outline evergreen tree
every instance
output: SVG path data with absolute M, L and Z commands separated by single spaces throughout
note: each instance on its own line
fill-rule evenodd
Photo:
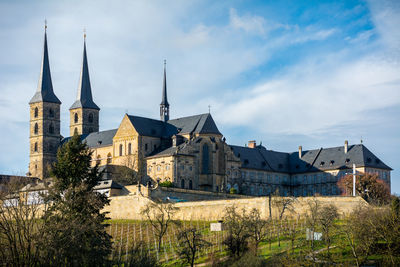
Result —
M 94 266 L 103 265 L 106 261 L 111 249 L 111 236 L 106 233 L 107 225 L 103 223 L 106 218 L 106 214 L 101 212 L 102 208 L 110 202 L 106 196 L 94 191 L 93 189 L 101 179 L 97 164 L 93 169 L 90 164 L 92 153 L 86 145 L 82 143 L 78 135 L 74 135 L 71 139 L 58 150 L 57 156 L 57 160 L 52 169 L 53 185 L 47 197 L 49 207 L 45 212 L 43 218 L 45 229 L 43 239 L 43 251 L 42 258 L 45 265 L 76 266 Z

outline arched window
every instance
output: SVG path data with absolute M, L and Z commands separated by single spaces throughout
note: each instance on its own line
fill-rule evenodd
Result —
M 74 115 L 74 122 L 77 123 L 78 123 L 78 115 L 76 112 Z
M 50 118 L 54 117 L 54 113 L 53 109 L 50 108 L 49 111 L 49 117 L 52 117 Z
M 34 134 L 38 134 L 38 125 L 39 124 L 35 123 L 34 130 Z
M 107 164 L 111 164 L 112 162 L 112 158 L 111 153 L 108 153 L 107 158 Z
M 203 151 L 202 158 L 202 173 L 204 174 L 208 174 L 209 172 L 209 148 L 207 144 L 204 144 L 203 146 L 202 153 Z
M 34 152 L 37 152 L 38 150 L 38 146 L 37 142 L 35 142 L 34 147 Z
M 74 130 L 74 135 L 77 135 L 78 133 L 78 129 L 76 127 Z
M 94 120 L 93 113 L 89 113 L 88 120 L 89 123 L 93 123 Z
M 36 107 L 34 111 L 34 117 L 37 118 L 38 116 L 38 108 Z
M 192 189 L 193 185 L 192 184 L 192 180 L 189 180 L 189 189 Z
M 181 181 L 181 188 L 185 188 L 185 182 L 183 178 Z
M 123 154 L 123 146 L 121 143 L 119 146 L 119 156 L 122 156 Z
M 100 165 L 101 163 L 101 157 L 102 156 L 98 155 L 97 156 L 96 164 Z
M 131 143 L 129 143 L 128 146 L 128 153 L 130 156 L 132 152 L 131 149 Z
M 54 134 L 54 127 L 52 123 L 50 123 L 49 128 L 49 132 L 50 134 Z

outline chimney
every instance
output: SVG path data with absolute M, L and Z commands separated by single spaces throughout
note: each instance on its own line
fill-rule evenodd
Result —
M 248 147 L 251 148 L 256 148 L 256 141 L 254 140 L 250 140 L 252 141 L 248 141 Z
M 345 140 L 344 149 L 344 153 L 347 154 L 348 150 L 348 142 L 349 141 Z
M 300 160 L 302 157 L 302 146 L 299 146 L 298 151 Z

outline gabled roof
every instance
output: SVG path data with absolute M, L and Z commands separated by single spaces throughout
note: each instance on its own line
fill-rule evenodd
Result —
M 355 145 L 349 145 L 347 153 L 344 153 L 344 146 L 328 148 L 324 148 L 313 150 L 303 151 L 301 159 L 297 151 L 290 154 L 290 167 L 292 173 L 301 173 L 313 171 L 336 169 L 343 169 L 352 168 L 354 163 L 358 167 L 367 167 L 391 170 L 391 168 L 384 163 L 362 144 Z
M 240 158 L 242 164 L 242 168 L 254 169 L 259 170 L 277 172 L 289 172 L 289 160 L 288 153 L 266 150 L 264 146 L 259 146 L 255 148 L 244 147 L 231 145 L 230 147 L 233 149 L 235 156 Z
M 160 138 L 164 136 L 171 136 L 176 133 L 176 129 L 177 128 L 171 127 L 171 125 L 166 125 L 163 121 L 147 118 L 136 116 L 128 115 L 128 117 L 134 127 L 139 134 L 143 136 L 158 137 Z
M 81 108 L 86 108 L 100 110 L 100 109 L 94 102 L 92 96 L 90 80 L 87 60 L 86 49 L 86 40 L 84 43 L 83 59 L 79 82 L 78 89 L 77 99 L 70 108 L 70 109 Z
M 197 115 L 186 117 L 180 118 L 168 121 L 168 123 L 175 126 L 178 130 L 180 134 L 191 134 L 195 133 L 202 134 L 214 134 L 223 135 L 219 131 L 210 113 L 206 113 L 204 114 Z
M 114 129 L 110 130 L 102 131 L 98 132 L 94 132 L 87 134 L 85 134 L 81 135 L 81 138 L 82 142 L 86 142 L 87 146 L 91 148 L 95 147 L 108 146 L 112 145 L 113 141 L 113 137 L 114 137 L 117 131 L 117 129 Z M 61 142 L 61 144 L 63 144 L 71 139 L 71 137 L 65 137 Z
M 40 102 L 47 102 L 61 104 L 61 102 L 54 93 L 52 83 L 50 70 L 48 54 L 47 39 L 47 34 L 45 31 L 44 42 L 44 46 L 43 55 L 39 80 L 37 91 L 30 101 L 29 104 Z
M 357 145 L 352 145 L 348 147 L 348 152 L 344 154 L 344 147 L 321 148 L 313 150 L 303 151 L 300 159 L 298 152 L 287 153 L 268 150 L 262 146 L 258 146 L 255 148 L 236 146 L 231 146 L 236 156 L 239 157 L 242 163 L 242 168 L 254 169 L 259 170 L 290 173 L 293 174 L 299 173 L 314 172 L 337 169 L 351 169 L 354 163 L 358 167 L 367 167 L 392 170 L 369 150 L 362 144 Z

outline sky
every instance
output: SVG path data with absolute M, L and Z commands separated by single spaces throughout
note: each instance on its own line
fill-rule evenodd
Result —
M 361 142 L 392 169 L 392 193 L 400 194 L 400 26 L 400 0 L 358 1 L 208 1 L 204 0 L 174 1 L 16 1 L 0 0 L 0 173 L 24 175 L 28 171 L 29 153 L 29 101 L 37 89 L 43 46 L 44 22 L 46 18 L 50 64 L 54 90 L 61 102 L 61 135 L 69 136 L 69 109 L 76 97 L 83 50 L 83 28 L 87 34 L 87 53 L 94 101 L 100 108 L 100 131 L 118 127 L 125 113 L 158 119 L 161 99 L 163 60 L 167 59 L 167 79 L 171 118 L 206 113 L 209 109 L 220 130 L 230 144 L 245 145 L 248 140 L 255 140 L 269 149 L 288 152 L 297 151 L 299 144 L 305 150 L 323 147 L 342 146 L 347 139 L 350 145 Z

